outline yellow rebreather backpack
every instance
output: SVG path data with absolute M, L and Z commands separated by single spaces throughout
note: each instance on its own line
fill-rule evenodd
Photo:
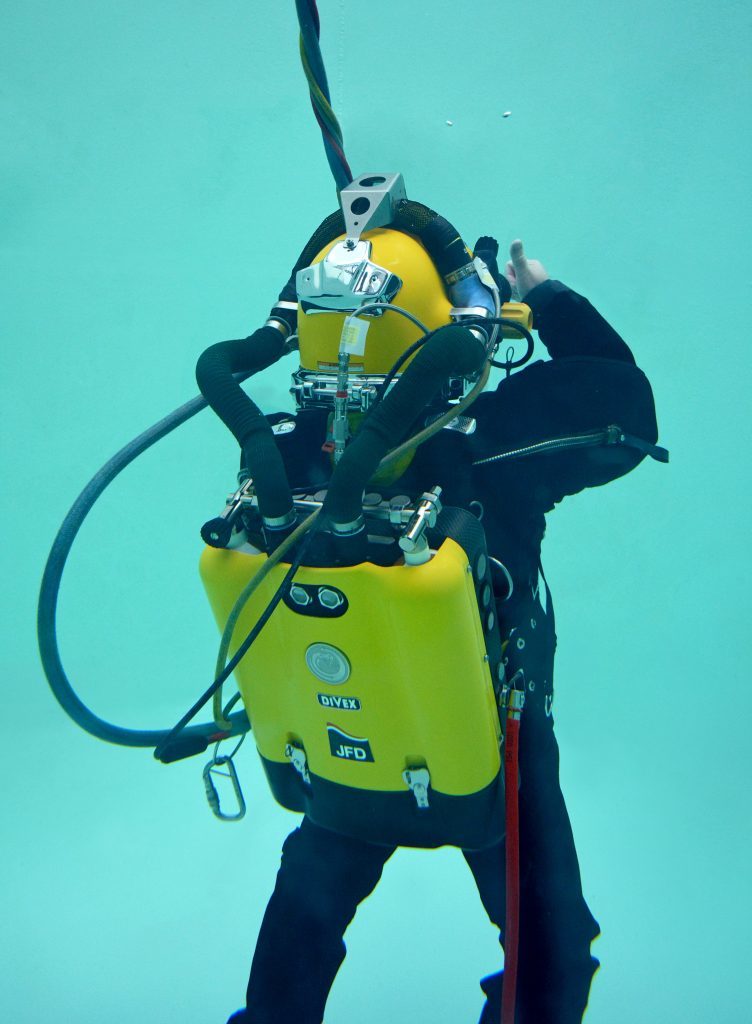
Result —
M 366 840 L 393 845 L 482 847 L 498 841 L 503 831 L 503 781 L 500 772 L 500 728 L 496 692 L 503 670 L 491 579 L 482 528 L 470 512 L 446 509 L 443 518 L 449 526 L 433 557 L 424 564 L 380 566 L 369 562 L 338 568 L 300 567 L 292 587 L 236 669 L 235 675 L 272 793 L 281 806 L 307 814 L 316 824 Z M 200 562 L 201 575 L 217 622 L 222 630 L 238 595 L 268 557 L 247 545 L 229 550 L 206 547 Z M 241 642 L 279 587 L 287 567 L 278 564 L 250 597 L 234 629 L 233 644 Z

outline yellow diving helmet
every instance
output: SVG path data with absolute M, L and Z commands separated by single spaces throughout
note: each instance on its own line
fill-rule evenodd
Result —
M 419 344 L 430 333 L 455 321 L 499 316 L 498 290 L 491 276 L 481 281 L 478 264 L 453 226 L 429 208 L 407 200 L 402 174 L 361 175 L 340 192 L 341 215 L 328 218 L 309 242 L 294 271 L 300 368 L 293 375 L 292 392 L 299 408 L 328 407 L 330 411 L 327 445 L 337 463 L 363 415 L 406 368 Z M 459 377 L 447 379 L 441 395 L 444 400 L 460 399 L 468 382 Z M 410 453 L 397 468 L 402 472 L 412 457 Z

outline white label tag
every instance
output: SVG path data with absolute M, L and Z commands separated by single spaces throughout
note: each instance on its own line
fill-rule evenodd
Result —
M 289 420 L 284 420 L 272 425 L 272 431 L 274 435 L 283 435 L 291 432 L 296 429 L 296 425 L 295 421 Z
M 366 336 L 370 325 L 368 321 L 361 319 L 355 319 L 345 323 L 341 336 L 341 346 L 348 353 L 352 355 L 365 355 Z

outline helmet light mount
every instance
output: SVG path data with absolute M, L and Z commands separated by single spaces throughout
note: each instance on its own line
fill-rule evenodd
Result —
M 404 180 L 401 173 L 372 173 L 360 175 L 340 192 L 340 203 L 345 222 L 346 243 L 357 242 L 364 232 L 389 225 L 394 221 L 399 203 L 407 198 Z

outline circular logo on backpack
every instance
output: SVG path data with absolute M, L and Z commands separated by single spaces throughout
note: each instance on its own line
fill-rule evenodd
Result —
M 305 655 L 306 664 L 312 673 L 321 680 L 327 683 L 336 685 L 344 683 L 350 677 L 350 664 L 345 654 L 335 647 L 325 643 L 313 643 L 307 649 Z

